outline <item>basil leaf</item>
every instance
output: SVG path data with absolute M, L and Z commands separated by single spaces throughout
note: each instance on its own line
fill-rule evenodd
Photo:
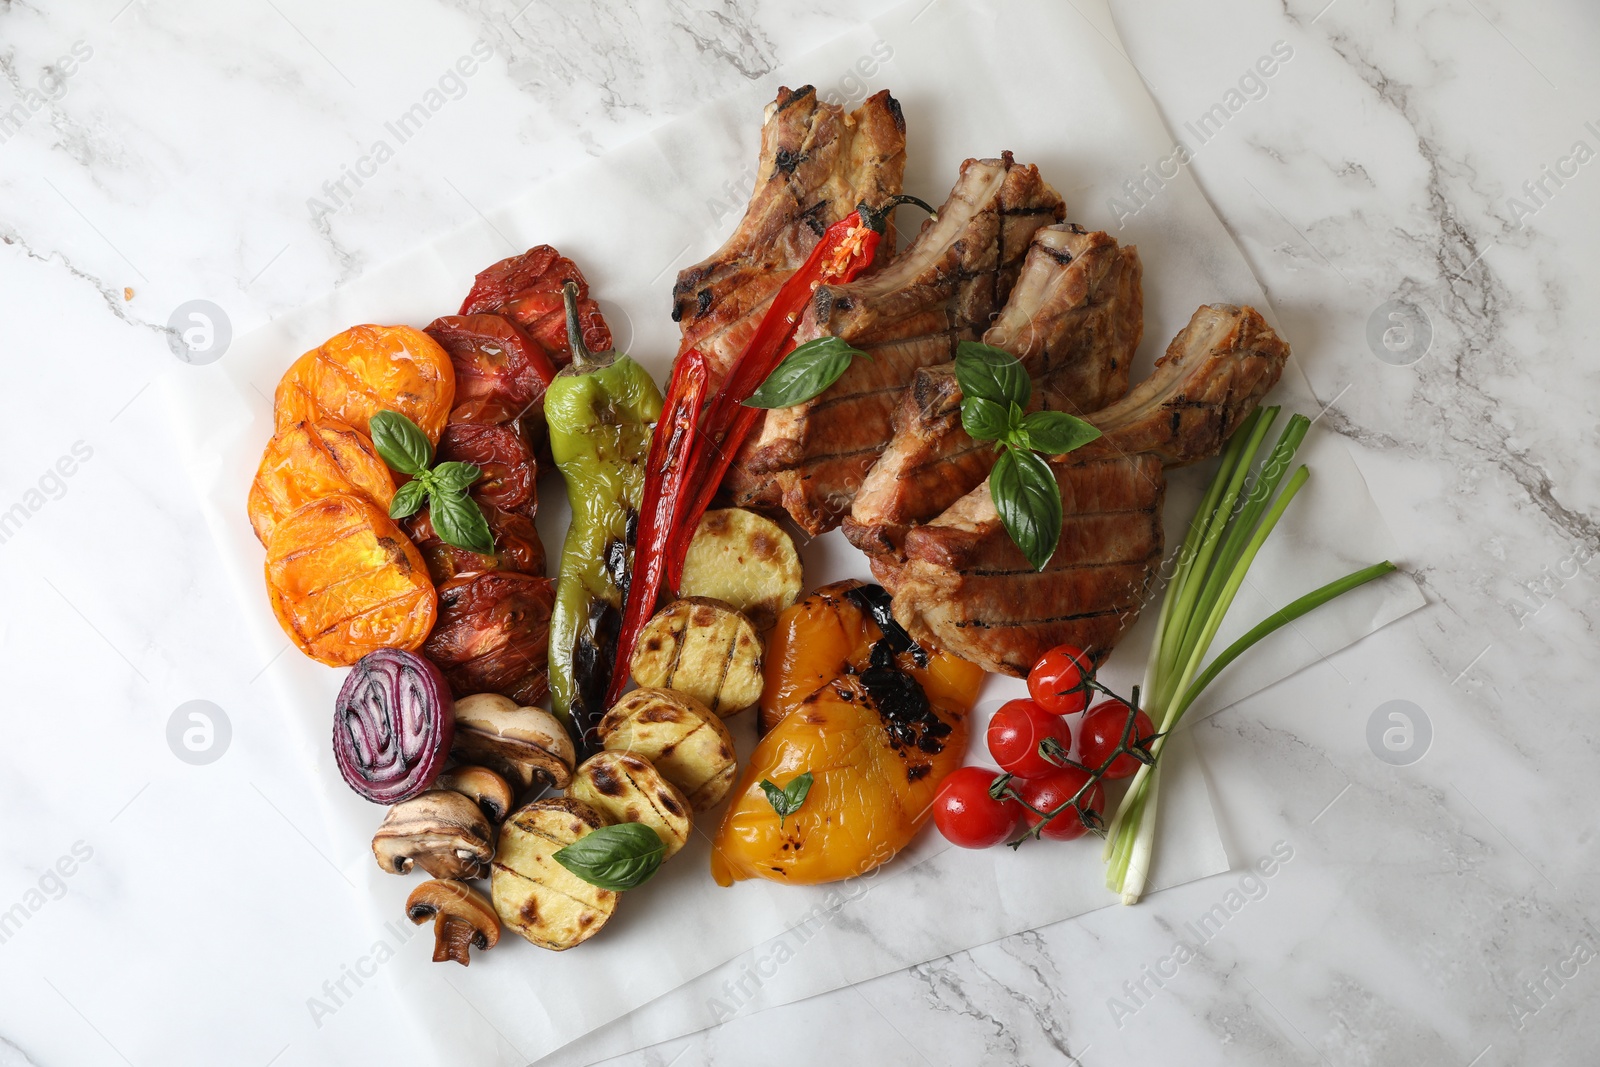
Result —
M 390 518 L 401 519 L 416 513 L 422 506 L 428 494 L 428 486 L 420 479 L 415 479 L 401 486 L 393 496 L 389 510 Z
M 1049 465 L 1036 454 L 1024 449 L 1008 448 L 999 457 L 989 477 L 992 501 L 1008 533 L 1035 570 L 1043 570 L 1056 549 L 1062 530 L 1062 508 L 1059 487 Z
M 1025 407 L 1031 395 L 1031 383 L 1019 360 L 1011 354 L 999 348 L 977 342 L 965 341 L 958 344 L 955 362 L 955 372 L 965 398 L 978 397 L 1003 406 L 1013 404 Z
M 768 409 L 783 408 L 802 403 L 817 396 L 839 379 L 856 356 L 868 356 L 837 337 L 827 336 L 808 341 L 792 350 L 743 404 L 747 406 Z
M 456 461 L 449 461 L 436 465 L 431 472 L 437 491 L 443 494 L 458 494 L 464 491 L 480 477 L 482 471 L 474 464 Z
M 1102 433 L 1088 422 L 1064 412 L 1056 411 L 1039 411 L 1026 415 L 1022 422 L 1020 436 L 1026 447 L 1051 455 L 1057 455 L 1072 451 L 1100 437 Z
M 432 446 L 426 435 L 417 424 L 402 414 L 388 410 L 381 410 L 373 415 L 369 421 L 370 435 L 379 454 L 391 469 L 410 475 L 416 475 L 427 469 L 433 458 Z
M 574 875 L 599 888 L 617 891 L 632 889 L 649 879 L 659 868 L 665 853 L 665 846 L 656 831 L 641 823 L 627 822 L 600 827 L 554 853 L 553 858 Z
M 483 514 L 476 502 L 464 494 L 436 493 L 431 496 L 430 521 L 441 540 L 454 547 L 482 554 L 491 554 L 494 549 L 494 539 Z
M 798 811 L 803 804 L 814 781 L 814 775 L 808 771 L 797 776 L 785 787 L 780 787 L 768 779 L 763 779 L 759 784 L 776 813 L 780 814 L 780 830 L 788 814 Z
M 1007 439 L 1012 440 L 1020 439 L 1021 431 L 1026 415 L 1025 409 L 1017 403 L 1012 403 L 1008 406 L 1007 421 Z
M 963 397 L 961 408 L 961 421 L 964 429 L 973 439 L 989 441 L 1005 439 L 1009 431 L 1008 409 L 999 404 L 981 397 Z

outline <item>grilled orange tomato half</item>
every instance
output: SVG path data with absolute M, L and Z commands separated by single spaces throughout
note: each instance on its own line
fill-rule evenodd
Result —
M 394 410 L 418 424 L 432 442 L 437 443 L 452 406 L 455 389 L 454 370 L 447 352 L 427 334 L 408 326 L 355 325 L 298 358 L 281 379 L 275 394 L 275 424 L 279 431 L 302 421 L 331 417 L 368 434 L 370 417 L 380 410 Z
M 420 552 L 383 510 L 364 498 L 340 493 L 310 502 L 275 524 L 267 542 L 266 579 L 272 607 L 284 631 L 304 653 L 331 666 L 352 665 L 365 654 L 386 647 L 415 650 L 424 643 L 437 615 L 437 596 Z
M 981 669 L 947 653 L 916 646 L 889 618 L 883 589 L 853 581 L 827 586 L 783 612 L 769 638 L 760 718 L 766 731 L 754 752 L 718 832 L 711 860 L 713 878 L 722 886 L 754 876 L 793 884 L 819 884 L 864 874 L 895 856 L 928 821 L 939 784 L 963 762 L 967 741 L 967 717 L 985 677 Z M 760 784 L 765 780 L 783 788 L 805 772 L 814 777 L 800 809 L 781 818 Z
M 331 420 L 300 422 L 278 432 L 267 445 L 248 497 L 248 517 L 259 540 L 265 544 L 275 523 L 313 500 L 339 493 L 363 496 L 387 511 L 395 490 L 393 476 L 366 435 L 343 423 Z

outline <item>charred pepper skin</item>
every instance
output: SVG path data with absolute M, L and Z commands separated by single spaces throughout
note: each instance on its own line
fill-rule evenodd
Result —
M 882 588 L 849 581 L 827 585 L 784 611 L 769 634 L 760 720 L 767 731 L 755 747 L 729 800 L 709 859 L 713 878 L 722 887 L 752 877 L 788 884 L 820 884 L 863 875 L 898 854 L 930 819 L 941 782 L 963 762 L 969 729 L 968 717 L 985 678 L 982 669 L 942 651 L 915 645 L 904 632 L 884 631 L 874 619 L 889 598 Z M 760 783 L 786 784 L 807 771 L 814 777 L 802 805 L 785 816 L 777 811 Z
M 574 360 L 553 379 L 544 398 L 551 453 L 566 483 L 572 518 L 562 549 L 550 635 L 550 683 L 553 709 L 584 744 L 592 744 L 613 671 L 627 669 L 616 661 L 617 643 L 631 564 L 652 429 L 662 411 L 662 396 L 652 377 L 625 353 L 588 353 L 577 328 L 576 286 L 569 282 L 564 290 Z
M 656 610 L 667 560 L 667 550 L 679 524 L 686 497 L 697 426 L 708 383 L 708 366 L 699 350 L 690 350 L 675 364 L 648 452 L 640 518 L 616 658 L 619 665 L 629 663 L 639 635 Z M 604 701 L 608 709 L 622 694 L 627 672 L 615 670 Z

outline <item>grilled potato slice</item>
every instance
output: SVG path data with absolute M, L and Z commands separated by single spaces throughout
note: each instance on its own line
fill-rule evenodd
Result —
M 764 632 L 776 622 L 777 614 L 795 602 L 803 585 L 801 562 L 792 540 L 780 526 L 767 517 L 745 509 L 733 508 L 705 512 L 685 555 L 680 591 L 683 596 L 703 596 L 722 600 L 748 616 L 759 632 Z
M 503 923 L 537 946 L 559 951 L 572 947 L 591 937 L 608 921 L 616 905 L 617 892 L 596 887 L 575 876 L 553 858 L 556 852 L 606 824 L 605 818 L 588 805 L 569 797 L 536 801 L 514 812 L 501 828 L 491 874 L 491 900 Z
M 613 822 L 639 822 L 655 830 L 665 846 L 664 859 L 673 855 L 686 843 L 692 827 L 691 806 L 682 792 L 659 772 L 648 759 L 633 753 L 601 751 L 580 765 L 568 790 L 568 796 L 590 806 Z
M 732 736 L 720 719 L 693 696 L 662 688 L 641 688 L 630 691 L 607 712 L 596 729 L 607 751 L 631 753 L 649 760 L 657 771 L 684 794 L 695 813 L 708 810 L 722 801 L 737 779 L 737 764 Z
M 691 695 L 720 716 L 736 713 L 756 704 L 763 687 L 762 642 L 751 621 L 725 602 L 705 597 L 691 597 L 675 601 L 652 618 L 642 630 L 630 662 L 632 677 L 639 686 L 666 688 Z

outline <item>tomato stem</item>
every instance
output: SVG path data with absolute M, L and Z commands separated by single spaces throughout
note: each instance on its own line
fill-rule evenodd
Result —
M 1129 707 L 1130 711 L 1118 745 L 1096 769 L 1066 757 L 1058 741 L 1050 737 L 1040 742 L 1038 749 L 1041 756 L 1051 763 L 1084 771 L 1090 776 L 1073 796 L 1048 812 L 1037 809 L 1009 785 L 1014 776 L 1008 773 L 998 776 L 991 785 L 989 794 L 997 800 L 1009 795 L 1031 813 L 1039 817 L 1040 821 L 1008 845 L 1015 850 L 1028 840 L 1040 838 L 1044 826 L 1052 819 L 1075 807 L 1086 829 L 1102 837 L 1107 832 L 1104 820 L 1099 812 L 1079 806 L 1084 797 L 1101 781 L 1121 756 L 1128 755 L 1144 765 L 1152 765 L 1156 757 L 1149 748 L 1162 734 L 1139 737 L 1135 734 L 1139 709 L 1140 686 L 1134 686 L 1127 700 L 1096 680 L 1092 674 L 1085 673 L 1083 679 L 1086 686 L 1100 691 Z

